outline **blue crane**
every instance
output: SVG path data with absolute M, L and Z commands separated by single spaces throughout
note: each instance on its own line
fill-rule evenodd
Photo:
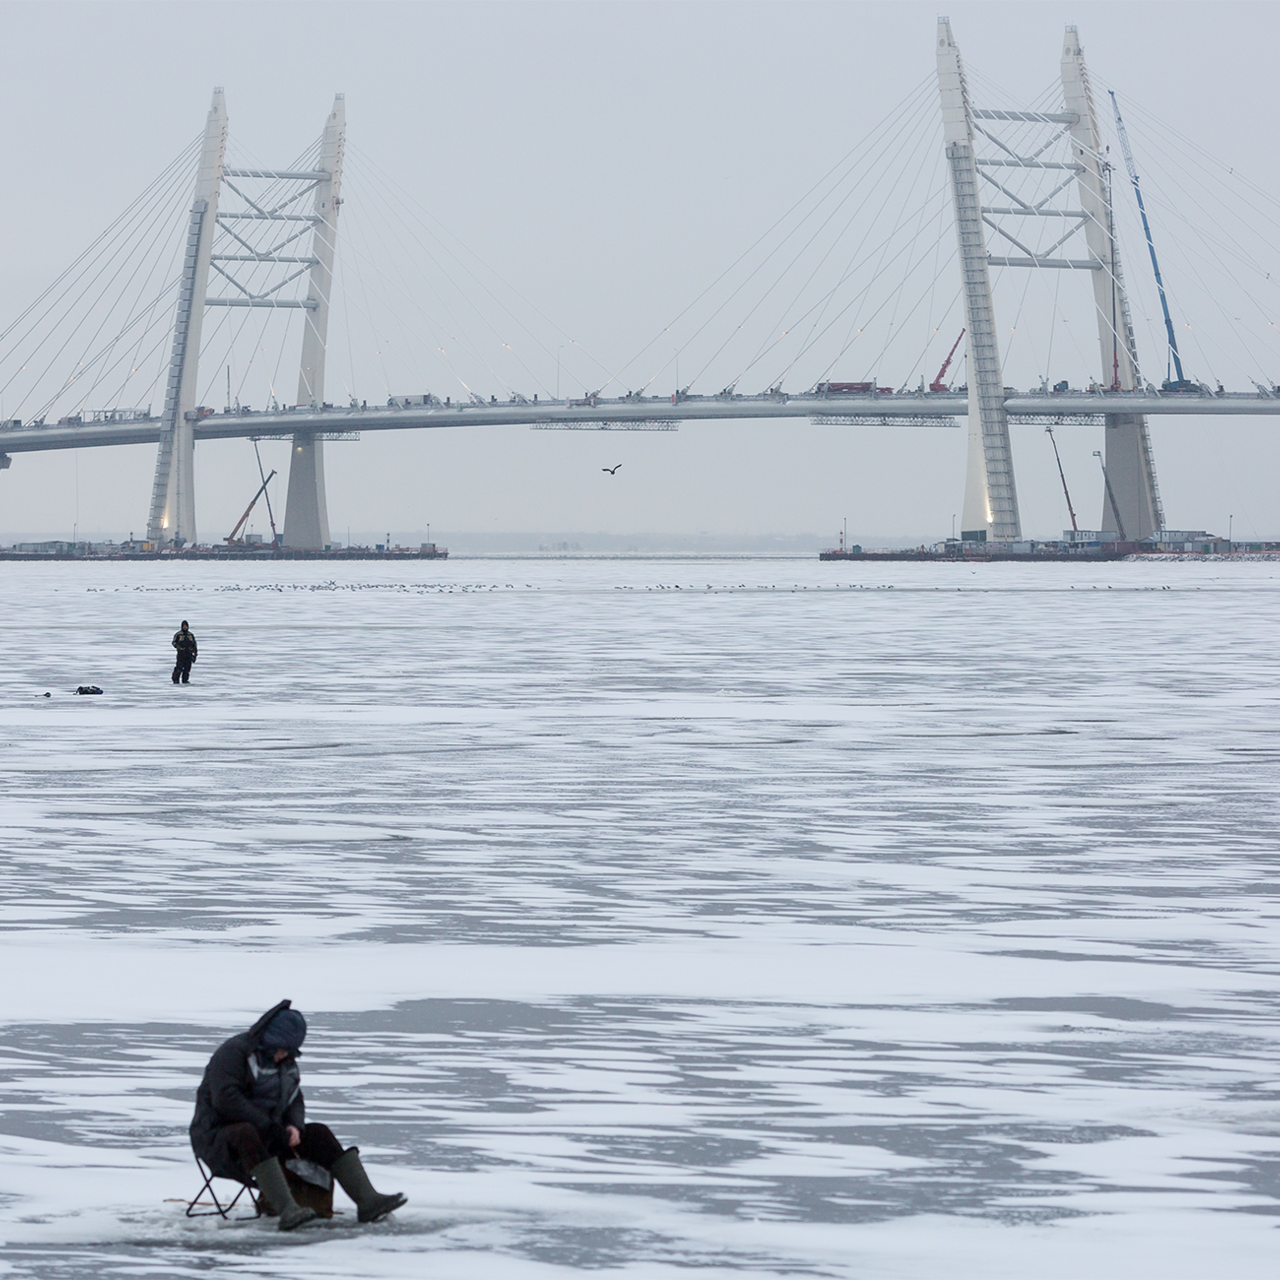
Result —
M 1113 106 L 1117 130 L 1127 169 L 1136 197 L 1150 255 L 1164 318 L 1170 352 L 1176 371 L 1176 380 L 1165 380 L 1164 389 L 1177 391 L 1190 390 L 1199 391 L 1199 385 L 1185 379 L 1165 291 L 1141 190 L 1139 178 L 1115 92 L 1108 90 Z

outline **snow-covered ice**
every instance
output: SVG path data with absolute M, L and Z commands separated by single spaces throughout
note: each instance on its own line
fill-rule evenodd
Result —
M 1280 1237 L 1280 935 L 1277 931 L 1280 564 L 983 566 L 675 559 L 671 561 L 0 565 L 0 955 L 0 1272 L 21 1276 L 546 1277 L 589 1268 L 639 1277 L 706 1275 L 1010 1278 L 1271 1276 Z M 311 1019 L 303 1066 L 310 1113 L 361 1146 L 379 1184 L 411 1194 L 410 1207 L 374 1229 L 337 1223 L 284 1237 L 258 1222 L 187 1221 L 180 1202 L 199 1186 L 185 1134 L 199 1072 L 215 1044 L 287 994 Z M 185 616 L 201 642 L 191 687 L 171 686 L 169 637 Z

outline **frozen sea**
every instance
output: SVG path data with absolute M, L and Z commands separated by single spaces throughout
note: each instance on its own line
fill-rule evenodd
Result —
M 487 561 L 408 564 L 0 564 L 0 1274 L 56 1278 L 123 1276 L 549 1278 L 583 1270 L 635 1277 L 1155 1278 L 1273 1277 L 1280 1248 L 1280 962 L 1277 782 L 1280 777 L 1280 564 L 877 565 L 781 560 Z M 412 1198 L 388 1224 L 357 1229 L 351 1214 L 287 1237 L 256 1221 L 186 1220 L 180 1200 L 199 1187 L 186 1136 L 196 1082 L 214 1045 L 286 995 L 311 1019 L 303 1066 L 310 1114 L 361 1147 L 378 1183 Z M 172 687 L 170 636 L 185 616 L 201 643 L 191 687 Z

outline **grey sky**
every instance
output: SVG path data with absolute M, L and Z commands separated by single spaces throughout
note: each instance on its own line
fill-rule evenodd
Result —
M 7 4 L 3 142 L 9 198 L 1 205 L 0 322 L 9 321 L 201 128 L 213 84 L 226 87 L 233 148 L 269 163 L 286 163 L 318 135 L 335 90 L 346 93 L 349 143 L 610 369 L 625 363 L 933 69 L 933 5 L 586 4 Z M 352 530 L 578 530 L 749 533 L 833 530 L 848 515 L 851 533 L 936 538 L 948 533 L 963 490 L 964 433 L 784 425 L 687 425 L 677 435 L 496 431 L 392 433 L 329 446 L 329 506 L 335 538 Z M 1056 78 L 1064 22 L 1078 23 L 1092 73 L 1145 113 L 1237 165 L 1274 198 L 1270 156 L 1275 6 L 1039 4 L 950 5 L 949 14 L 969 67 L 1014 103 L 1031 101 Z M 1168 523 L 1223 529 L 1234 512 L 1236 535 L 1279 536 L 1280 425 L 1155 421 L 1152 435 Z M 121 533 L 144 528 L 155 450 L 140 447 L 18 457 L 0 477 L 0 533 L 69 534 L 79 473 L 79 530 Z M 197 449 L 198 516 L 202 540 L 226 533 L 256 486 L 251 446 L 240 440 Z M 1037 537 L 1057 533 L 1067 521 L 1051 454 L 1039 428 L 1013 435 L 1024 529 Z M 1225 363 L 1232 327 L 1176 269 L 1188 257 L 1188 228 L 1167 229 L 1169 272 L 1225 382 L 1248 390 L 1247 369 Z M 1059 443 L 1083 525 L 1097 521 L 1096 430 L 1063 429 Z M 328 399 L 346 398 L 339 372 L 370 402 L 387 391 L 369 332 L 331 365 Z M 1009 355 L 1007 377 L 1025 387 L 1041 376 L 1043 340 L 1023 334 Z M 546 387 L 555 378 L 550 327 L 518 353 Z M 577 393 L 601 378 L 570 346 L 562 354 L 562 388 Z M 1096 375 L 1064 342 L 1048 372 L 1078 381 Z M 419 351 L 422 384 L 389 389 L 458 394 Z M 1127 273 L 1137 299 L 1148 287 L 1149 267 L 1128 241 Z M 901 382 L 914 359 L 893 348 L 876 377 Z M 1163 355 L 1138 320 L 1147 376 L 1162 376 Z M 354 234 L 373 235 L 376 211 L 347 204 Z M 408 347 L 430 346 L 426 320 L 396 334 Z M 997 297 L 1006 333 L 1019 303 L 1010 292 Z M 1170 158 L 1151 155 L 1153 200 Z M 263 459 L 285 470 L 287 448 L 267 443 Z M 706 342 L 681 365 L 682 382 L 706 352 Z M 337 314 L 330 348 L 349 342 Z M 670 391 L 674 366 L 652 385 Z M 1079 324 L 1090 323 L 1080 286 Z M 1096 338 L 1076 348 L 1096 358 Z

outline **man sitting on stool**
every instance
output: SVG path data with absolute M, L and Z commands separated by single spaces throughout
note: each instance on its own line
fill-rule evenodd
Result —
M 373 1189 L 355 1146 L 345 1150 L 325 1124 L 307 1123 L 297 1061 L 306 1033 L 306 1021 L 285 999 L 259 1018 L 248 1031 L 226 1040 L 211 1057 L 198 1090 L 190 1137 L 195 1154 L 218 1176 L 243 1182 L 252 1177 L 279 1218 L 279 1230 L 290 1231 L 315 1217 L 315 1211 L 297 1204 L 288 1186 L 281 1160 L 296 1156 L 326 1168 L 357 1205 L 360 1223 L 376 1222 L 407 1202 L 403 1194 L 382 1195 Z

